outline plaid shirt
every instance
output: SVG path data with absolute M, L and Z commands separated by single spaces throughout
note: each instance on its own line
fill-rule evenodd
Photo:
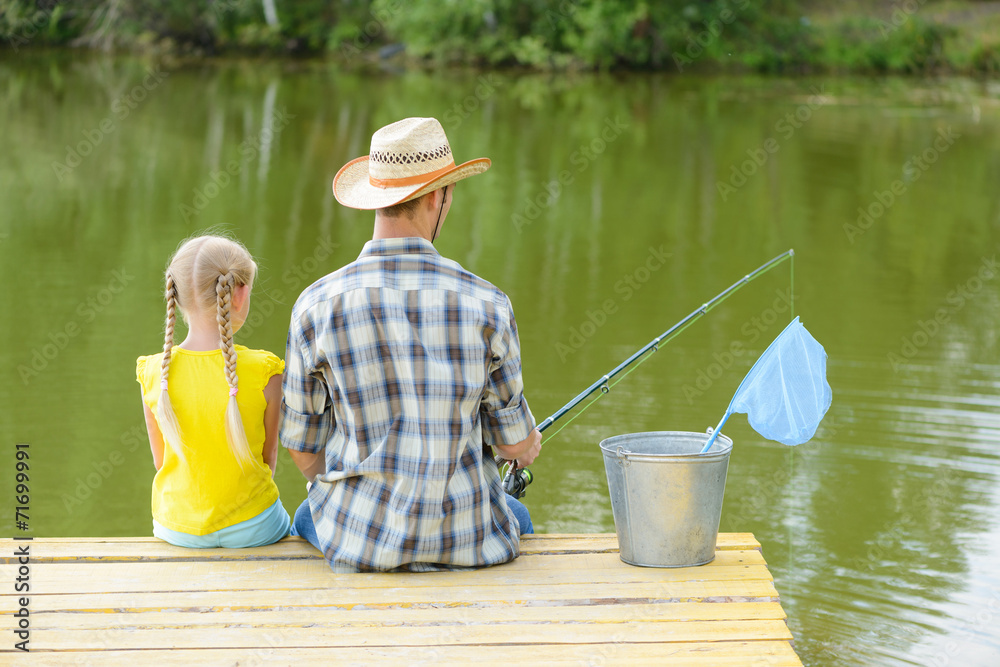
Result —
M 368 241 L 357 260 L 311 285 L 301 294 L 292 311 L 283 390 L 281 441 L 285 447 L 306 452 L 325 452 L 326 474 L 318 475 L 307 492 L 318 538 L 334 571 L 428 570 L 490 565 L 513 560 L 519 551 L 519 527 L 507 506 L 499 473 L 486 445 L 518 443 L 528 436 L 536 424 L 523 395 L 519 342 L 511 304 L 505 293 L 437 253 L 431 243 L 418 237 Z

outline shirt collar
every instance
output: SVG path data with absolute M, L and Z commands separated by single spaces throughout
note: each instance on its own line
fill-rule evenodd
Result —
M 439 254 L 432 244 L 424 238 L 418 237 L 407 237 L 403 238 L 390 238 L 367 241 L 360 254 L 359 259 L 366 257 L 411 254 L 430 254 L 435 255 Z

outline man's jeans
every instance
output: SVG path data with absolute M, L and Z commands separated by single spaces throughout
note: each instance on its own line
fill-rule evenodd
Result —
M 297 509 L 292 522 L 291 535 L 301 536 L 316 548 L 322 552 L 317 536 L 307 498 Z M 508 495 L 506 499 L 508 506 L 518 521 L 521 535 L 534 533 L 533 526 L 528 509 L 519 501 Z

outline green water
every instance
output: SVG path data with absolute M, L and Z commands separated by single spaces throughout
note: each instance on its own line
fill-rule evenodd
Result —
M 794 450 L 761 439 L 736 415 L 725 429 L 734 440 L 721 529 L 755 533 L 775 577 L 799 653 L 808 665 L 992 665 L 1000 662 L 1000 526 L 998 305 L 1000 286 L 993 263 L 1000 237 L 1000 83 L 963 80 L 766 79 L 487 74 L 345 73 L 309 63 L 244 63 L 158 71 L 154 62 L 82 58 L 77 54 L 7 56 L 0 64 L 0 273 L 2 438 L 12 472 L 14 443 L 31 445 L 31 533 L 38 536 L 149 535 L 149 488 L 154 471 L 144 434 L 134 360 L 162 346 L 161 271 L 181 238 L 217 224 L 247 243 L 262 267 L 241 343 L 282 353 L 293 298 L 311 281 L 355 258 L 371 231 L 371 215 L 338 207 L 329 184 L 341 164 L 366 152 L 372 131 L 403 116 L 432 115 L 442 119 L 458 160 L 489 155 L 493 169 L 460 185 L 438 249 L 508 292 L 519 321 L 527 395 L 540 420 L 688 312 L 755 267 L 789 248 L 795 248 L 794 311 L 827 350 L 834 405 L 813 441 Z M 650 430 L 702 430 L 717 422 L 744 372 L 790 317 L 788 263 L 760 278 L 682 334 L 545 446 L 526 499 L 541 532 L 593 532 L 614 530 L 599 441 L 611 435 Z M 277 478 L 287 508 L 304 498 L 304 481 L 282 451 Z M 3 535 L 14 534 L 13 516 L 3 513 Z

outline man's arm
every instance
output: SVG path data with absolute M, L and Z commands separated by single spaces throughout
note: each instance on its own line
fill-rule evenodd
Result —
M 289 449 L 289 453 L 293 461 L 307 480 L 312 481 L 318 475 L 326 473 L 326 466 L 324 452 L 315 452 L 315 453 L 293 450 Z
M 293 461 L 310 482 L 315 476 L 326 472 L 325 447 L 334 430 L 335 422 L 326 385 L 319 379 L 321 375 L 314 366 L 308 343 L 299 328 L 294 308 L 286 349 L 286 362 L 282 392 L 280 442 L 288 450 Z
M 519 341 L 514 315 L 508 298 L 506 303 L 508 310 L 507 327 L 499 327 L 493 343 L 494 366 L 488 377 L 481 405 L 484 441 L 495 448 L 500 456 L 508 460 L 516 460 L 520 467 L 530 465 L 540 453 L 541 434 L 535 427 L 535 421 L 524 396 Z

